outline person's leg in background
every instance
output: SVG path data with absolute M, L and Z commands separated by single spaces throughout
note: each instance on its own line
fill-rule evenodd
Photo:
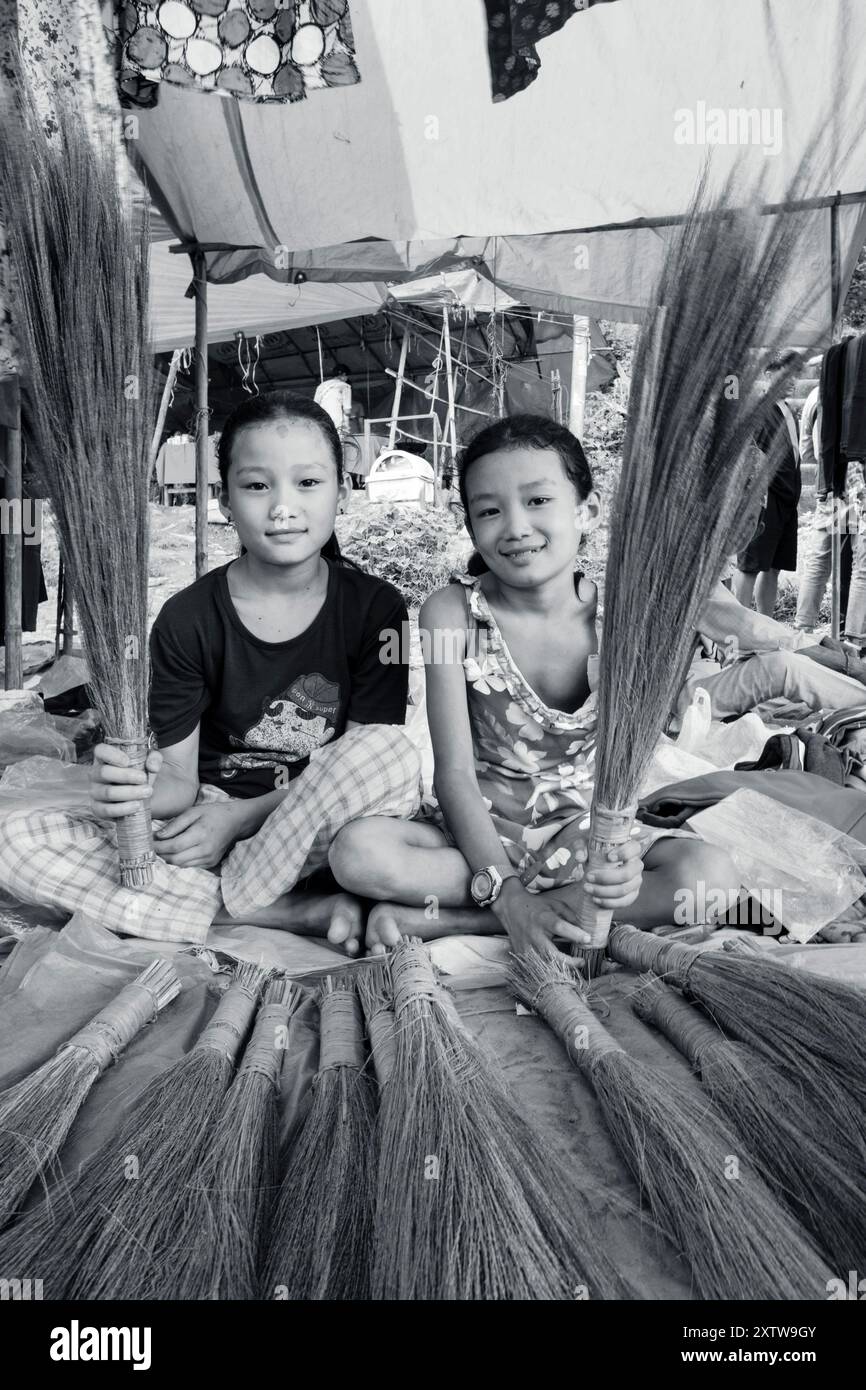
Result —
M 756 582 L 759 576 L 756 572 L 748 573 L 738 566 L 732 577 L 731 588 L 735 598 L 746 608 L 752 607 Z
M 866 523 L 862 515 L 858 515 L 858 532 L 851 535 L 852 553 L 852 565 L 851 578 L 843 626 L 844 634 L 856 640 L 866 640 Z
M 803 575 L 800 582 L 795 622 L 795 628 L 812 631 L 818 623 L 820 607 L 831 572 L 832 526 L 832 499 L 825 497 L 817 501 L 809 535 Z
M 759 613 L 769 617 L 774 617 L 778 594 L 779 569 L 774 568 L 763 571 L 758 574 L 755 589 L 755 607 Z
M 808 705 L 810 709 L 840 709 L 863 702 L 863 685 L 858 681 L 828 668 L 798 652 L 779 650 L 754 654 L 732 663 L 715 674 L 697 674 L 687 679 L 678 696 L 676 713 L 681 717 L 691 701 L 694 690 L 699 684 L 709 692 L 713 719 L 724 719 L 745 714 L 768 699 L 781 698 Z

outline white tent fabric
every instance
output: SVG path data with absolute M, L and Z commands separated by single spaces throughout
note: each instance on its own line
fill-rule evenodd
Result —
M 228 341 L 239 331 L 250 336 L 329 322 L 378 312 L 387 297 L 386 287 L 373 283 L 333 284 L 326 283 L 280 284 L 262 276 L 236 283 L 208 287 L 208 341 L 212 343 Z M 193 345 L 195 334 L 194 299 L 185 297 L 192 277 L 189 257 L 171 253 L 167 241 L 158 241 L 151 244 L 150 263 L 151 302 L 150 309 L 152 347 L 155 354 Z
M 866 5 L 856 0 L 650 0 L 621 0 L 583 12 L 540 45 L 541 75 L 525 92 L 499 104 L 491 101 L 483 5 L 456 0 L 353 0 L 352 14 L 361 82 L 288 107 L 242 103 L 163 84 L 157 108 L 140 112 L 137 146 L 149 171 L 153 195 L 182 239 L 208 247 L 208 279 L 231 280 L 262 271 L 279 280 L 303 268 L 310 278 L 380 280 L 399 277 L 354 260 L 403 262 L 402 279 L 465 265 L 473 254 L 477 270 L 523 302 L 530 287 L 592 317 L 640 318 L 666 237 L 658 226 L 604 230 L 637 219 L 682 215 L 705 162 L 713 111 L 730 116 L 734 142 L 713 145 L 712 180 L 722 180 L 739 156 L 763 177 L 766 202 L 786 197 L 815 126 L 823 128 L 828 153 L 817 186 L 801 186 L 798 197 L 860 191 L 866 184 L 866 135 L 855 55 L 866 50 Z M 829 214 L 823 210 L 802 216 L 803 266 L 819 268 L 824 300 L 812 313 L 829 325 Z M 840 216 L 840 267 L 851 269 L 863 231 L 859 207 Z M 304 253 L 323 246 L 339 252 L 329 269 Z M 594 229 L 554 245 L 542 238 L 577 228 Z M 739 144 L 744 132 L 757 142 Z

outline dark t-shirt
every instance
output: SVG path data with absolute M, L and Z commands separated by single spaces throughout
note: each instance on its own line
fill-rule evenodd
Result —
M 408 666 L 401 661 L 380 659 L 396 649 L 379 635 L 386 630 L 402 636 L 409 615 L 400 593 L 386 582 L 348 566 L 329 564 L 328 590 L 322 609 L 306 631 L 284 642 L 263 642 L 245 627 L 235 609 L 228 588 L 226 565 L 214 570 L 168 600 L 156 618 L 151 635 L 150 721 L 162 749 L 185 739 L 200 721 L 199 781 L 219 785 L 235 797 L 259 796 L 286 784 L 306 767 L 311 752 L 343 734 L 347 722 L 403 724 L 408 692 Z M 400 641 L 397 651 L 402 659 L 409 642 Z
M 759 449 L 770 458 L 775 466 L 769 484 L 768 491 L 776 495 L 781 503 L 789 507 L 797 507 L 801 492 L 801 476 L 798 453 L 794 448 L 785 415 L 779 404 L 774 404 L 754 437 Z

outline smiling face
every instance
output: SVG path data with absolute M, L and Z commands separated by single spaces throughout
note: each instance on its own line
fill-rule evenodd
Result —
M 581 502 L 556 450 L 527 447 L 493 451 L 474 461 L 467 479 L 468 524 L 477 549 L 490 571 L 504 584 L 514 587 L 533 588 L 563 571 L 574 569 L 581 536 L 597 524 L 599 504 L 594 492 Z
M 221 505 L 235 523 L 241 543 L 251 555 L 263 563 L 280 566 L 300 564 L 320 552 L 332 534 L 339 502 L 346 494 L 345 486 L 339 483 L 333 453 L 324 432 L 315 424 L 301 419 L 282 418 L 242 427 L 233 443 L 226 490 L 221 496 Z

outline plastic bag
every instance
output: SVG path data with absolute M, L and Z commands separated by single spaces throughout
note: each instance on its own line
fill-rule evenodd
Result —
M 697 754 L 709 735 L 712 721 L 710 695 L 704 687 L 699 686 L 694 689 L 691 702 L 682 717 L 680 730 L 676 740 L 676 747 L 683 752 Z
M 55 757 L 36 756 L 24 758 L 6 768 L 0 779 L 0 815 L 15 809 L 58 809 L 89 808 L 91 767 L 62 761 Z
M 866 846 L 824 822 L 751 790 L 740 789 L 711 807 L 690 817 L 690 825 L 706 841 L 728 851 L 739 873 L 742 885 L 759 901 L 763 909 L 785 928 L 798 942 L 805 943 L 866 893 L 866 881 L 861 866 L 866 865 Z
M 46 714 L 40 698 L 31 691 L 8 692 L 0 702 L 0 769 L 35 755 L 42 755 L 72 764 L 77 760 L 74 740 L 58 729 L 52 716 Z

